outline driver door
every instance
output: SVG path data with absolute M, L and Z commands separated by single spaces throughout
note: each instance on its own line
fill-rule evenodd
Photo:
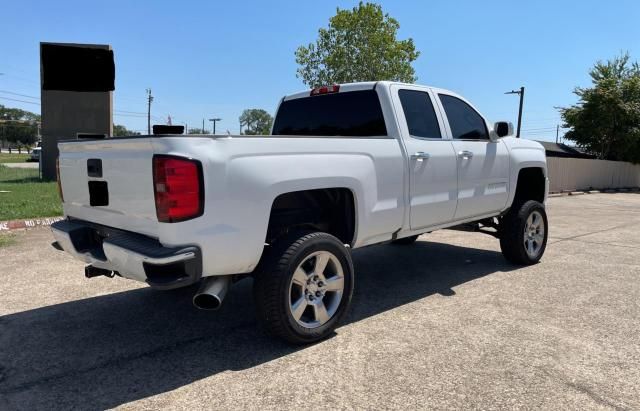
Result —
M 452 143 L 457 159 L 457 174 L 458 178 L 457 207 L 454 219 L 459 220 L 501 211 L 505 206 L 508 198 L 509 156 L 508 150 L 502 140 L 491 141 L 485 120 L 472 106 L 457 96 L 439 92 L 438 99 L 446 120 L 447 130 L 452 139 Z

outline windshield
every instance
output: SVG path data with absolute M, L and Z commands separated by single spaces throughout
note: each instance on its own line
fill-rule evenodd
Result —
M 386 136 L 387 132 L 379 99 L 374 89 L 321 95 L 284 101 L 280 106 L 275 120 L 272 135 L 325 136 L 342 136 L 353 137 Z

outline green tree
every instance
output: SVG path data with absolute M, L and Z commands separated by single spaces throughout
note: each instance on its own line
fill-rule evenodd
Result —
M 593 87 L 585 88 L 576 87 L 574 91 L 579 100 L 577 104 L 559 109 L 564 122 L 564 127 L 570 128 L 565 137 L 594 154 L 599 158 L 640 163 L 640 65 L 636 62 L 631 63 L 629 54 L 626 53 L 606 62 L 598 61 L 589 72 Z
M 208 133 L 204 130 L 199 128 L 189 128 L 188 133 L 189 134 L 206 134 Z
M 270 134 L 273 121 L 273 117 L 266 111 L 262 109 L 245 109 L 239 119 L 241 125 L 245 127 L 244 134 L 249 135 L 266 135 Z
M 329 19 L 329 28 L 320 28 L 316 42 L 298 48 L 295 53 L 296 61 L 299 65 L 297 76 L 307 85 L 313 87 L 325 85 L 362 81 L 390 80 L 411 83 L 416 82 L 415 72 L 411 64 L 419 55 L 411 38 L 404 40 L 397 40 L 396 35 L 400 26 L 397 20 L 384 13 L 381 6 L 377 4 L 360 2 L 358 6 L 350 10 L 337 9 L 337 14 Z
M 38 135 L 38 125 L 40 121 L 40 115 L 16 108 L 10 108 L 0 105 L 0 138 L 3 146 L 7 141 L 10 146 L 15 146 L 19 147 L 32 145 L 37 141 Z
M 114 123 L 113 128 L 113 136 L 115 137 L 128 136 L 132 136 L 141 135 L 141 133 L 135 131 L 129 130 L 124 126 L 122 125 L 115 125 Z

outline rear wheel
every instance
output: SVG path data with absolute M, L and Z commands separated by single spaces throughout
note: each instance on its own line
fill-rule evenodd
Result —
M 545 252 L 548 235 L 548 221 L 544 206 L 540 203 L 533 200 L 529 200 L 517 207 L 512 208 L 503 218 L 500 225 L 500 244 L 502 252 L 506 259 L 516 264 L 529 265 L 537 263 Z
M 278 241 L 265 257 L 264 263 L 257 273 L 254 286 L 258 320 L 269 333 L 293 343 L 310 343 L 323 339 L 330 335 L 347 312 L 352 297 L 354 280 L 352 261 L 348 250 L 338 239 L 327 233 L 316 232 L 293 234 Z
M 392 244 L 401 245 L 410 245 L 412 244 L 418 239 L 419 235 L 415 235 L 407 237 L 406 237 L 391 241 Z

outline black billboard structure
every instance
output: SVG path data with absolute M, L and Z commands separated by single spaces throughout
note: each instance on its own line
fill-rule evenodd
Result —
M 44 179 L 56 179 L 55 165 L 58 154 L 57 142 L 61 140 L 80 138 L 85 135 L 111 137 L 113 125 L 113 100 L 112 96 L 115 80 L 115 66 L 113 52 L 110 45 L 71 44 L 65 43 L 40 43 L 41 81 L 41 113 L 42 125 L 41 130 L 42 142 L 41 168 Z

